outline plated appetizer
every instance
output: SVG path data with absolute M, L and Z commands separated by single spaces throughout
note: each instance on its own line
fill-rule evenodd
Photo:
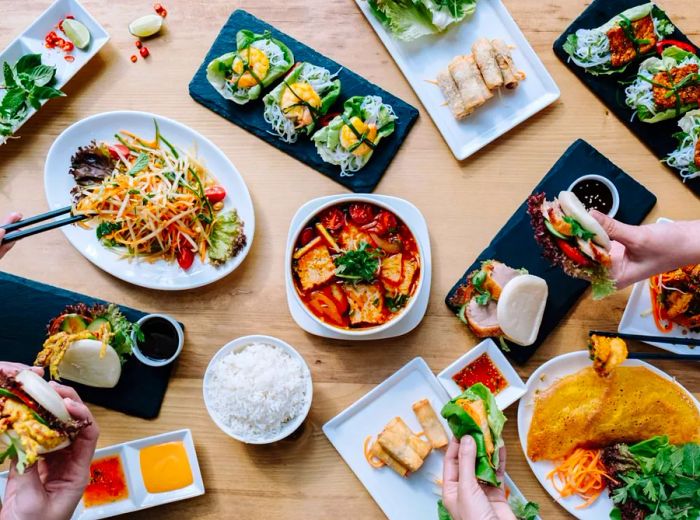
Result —
M 455 118 L 460 120 L 465 118 L 493 97 L 493 90 L 503 87 L 510 90 L 517 88 L 521 80 L 525 79 L 525 75 L 516 69 L 509 46 L 500 39 L 489 40 L 485 38 L 480 38 L 472 45 L 472 55 L 461 55 L 454 58 L 445 70 L 439 73 L 437 79 L 437 84 Z
M 22 370 L 13 376 L 0 374 L 0 444 L 0 463 L 9 458 L 15 459 L 17 472 L 21 474 L 29 467 L 36 463 L 41 455 L 62 449 L 70 445 L 73 440 L 89 423 L 71 418 L 62 398 L 51 385 L 31 370 Z
M 654 51 L 658 42 L 673 32 L 675 28 L 662 9 L 650 2 L 629 9 L 617 15 L 600 27 L 589 29 L 580 29 L 568 37 L 564 45 L 564 49 L 574 63 L 589 73 L 595 75 L 620 73 L 624 71 L 633 61 Z
M 224 211 L 226 192 L 207 168 L 193 155 L 177 148 L 161 135 L 156 124 L 155 139 L 148 140 L 124 129 L 115 135 L 116 142 L 93 142 L 81 148 L 72 156 L 70 172 L 77 184 L 71 192 L 74 201 L 72 213 L 85 215 L 90 219 L 80 225 L 86 228 L 95 227 L 96 236 L 104 246 L 128 258 L 137 258 L 152 262 L 160 260 L 177 263 L 184 270 L 188 270 L 198 257 L 201 263 L 223 264 L 238 254 L 246 245 L 244 226 L 235 209 Z
M 626 99 L 626 104 L 634 110 L 640 121 L 647 123 L 654 123 L 679 117 L 690 110 L 698 108 L 698 103 L 700 99 L 700 80 L 698 74 L 700 67 L 700 58 L 695 54 L 674 46 L 670 46 L 663 51 L 660 57 L 649 58 L 641 64 L 635 81 L 625 89 Z
M 665 160 L 666 164 L 678 170 L 684 182 L 689 179 L 693 179 L 700 176 L 700 110 L 691 110 L 677 123 L 682 130 L 675 135 L 678 141 L 678 145 L 676 149 L 667 156 Z
M 652 276 L 649 280 L 650 294 L 654 321 L 659 331 L 666 333 L 671 331 L 675 325 L 692 332 L 700 332 L 700 264 L 687 266 L 668 272 Z
M 593 299 L 601 299 L 615 292 L 615 283 L 610 274 L 611 259 L 610 254 L 611 241 L 604 229 L 588 212 L 583 204 L 572 192 L 562 191 L 556 199 L 547 202 L 544 192 L 530 196 L 527 202 L 527 209 L 535 235 L 535 239 L 543 250 L 543 256 L 555 265 L 559 266 L 570 276 L 587 280 L 592 283 Z
M 503 350 L 510 350 L 503 339 L 507 339 L 521 346 L 528 346 L 536 341 L 548 297 L 548 287 L 544 279 L 527 273 L 524 269 L 516 270 L 496 260 L 483 261 L 481 267 L 468 275 L 466 283 L 458 290 L 453 299 L 454 305 L 460 305 L 458 316 L 476 336 L 482 338 L 491 337 L 499 338 Z
M 369 329 L 383 325 L 397 318 L 414 298 L 421 276 L 421 260 L 416 239 L 405 223 L 389 210 L 368 202 L 343 202 L 326 208 L 312 218 L 301 232 L 293 249 L 291 265 L 296 292 L 306 310 L 320 322 L 334 328 L 349 330 Z
M 335 117 L 325 126 L 313 134 L 312 139 L 320 156 L 324 161 L 341 167 L 341 175 L 345 176 L 350 175 L 364 167 L 370 159 L 381 139 L 390 135 L 394 132 L 396 116 L 391 106 L 382 102 L 381 96 L 354 96 L 345 101 L 343 113 Z
M 369 5 L 375 17 L 392 33 L 400 40 L 411 41 L 426 35 L 435 34 L 442 32 L 472 15 L 476 9 L 477 0 L 452 0 L 448 2 L 437 0 L 368 0 Z
M 284 44 L 271 36 L 269 32 L 262 34 L 256 34 L 246 29 L 238 31 L 236 35 L 236 50 L 223 55 L 213 60 L 207 67 L 207 80 L 223 97 L 241 105 L 259 98 L 263 90 L 288 71 L 294 63 L 294 57 L 292 51 Z
M 264 113 L 264 120 L 271 125 L 274 132 L 284 141 L 288 143 L 295 143 L 301 133 L 308 135 L 312 134 L 319 119 L 326 114 L 340 94 L 341 85 L 335 74 L 322 67 L 305 62 L 299 62 L 287 75 L 282 82 L 263 98 L 265 106 Z
M 98 304 L 90 306 L 82 303 L 66 307 L 60 315 L 51 320 L 47 327 L 48 336 L 33 365 L 49 368 L 50 377 L 57 381 L 64 379 L 99 388 L 112 388 L 117 385 L 121 374 L 122 366 L 131 355 L 135 340 L 143 340 L 143 335 L 138 324 L 128 321 L 115 304 L 106 305 Z

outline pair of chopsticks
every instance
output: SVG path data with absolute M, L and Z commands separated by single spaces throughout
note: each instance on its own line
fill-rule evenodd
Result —
M 65 219 L 53 220 L 54 218 L 71 212 L 71 206 L 64 207 L 12 223 L 0 226 L 0 229 L 4 229 L 6 234 L 0 242 L 7 243 L 70 224 L 86 219 L 89 216 L 84 214 L 76 215 L 72 215 Z M 48 220 L 52 221 L 26 229 L 21 229 Z
M 609 337 L 617 337 L 624 339 L 685 346 L 700 346 L 700 339 L 692 338 L 678 338 L 658 336 L 622 333 L 591 330 L 589 336 L 595 335 Z M 690 354 L 660 353 L 630 352 L 627 358 L 634 359 L 681 360 L 700 360 L 700 350 L 697 354 Z

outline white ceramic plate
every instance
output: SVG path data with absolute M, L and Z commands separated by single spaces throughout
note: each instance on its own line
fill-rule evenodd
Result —
M 682 339 L 687 338 L 700 339 L 700 332 L 691 332 L 675 324 L 670 332 L 660 332 L 656 326 L 651 312 L 652 306 L 648 279 L 635 283 L 618 328 L 619 333 L 662 336 Z M 683 345 L 681 341 L 678 345 L 650 342 L 645 342 L 651 345 L 674 353 L 681 354 L 695 353 L 698 347 Z M 656 223 L 671 222 L 671 220 L 664 218 L 659 218 Z
M 413 403 L 424 398 L 428 399 L 438 415 L 443 405 L 450 399 L 423 359 L 419 357 L 414 359 L 355 403 L 325 424 L 323 428 L 324 433 L 390 520 L 431 519 L 436 517 L 439 488 L 435 483 L 435 478 L 441 478 L 443 454 L 440 450 L 433 450 L 420 470 L 406 478 L 401 477 L 388 467 L 374 469 L 366 461 L 363 454 L 363 441 L 368 436 L 376 436 L 391 419 L 399 415 L 414 432 L 422 430 L 411 407 Z M 450 431 L 446 422 L 442 421 L 446 431 Z
M 520 400 L 517 419 L 520 442 L 524 453 L 527 453 L 527 438 L 534 409 L 534 399 L 537 392 L 549 387 L 561 378 L 574 373 L 591 365 L 588 351 L 578 351 L 555 357 L 538 368 L 529 378 L 525 395 Z M 613 507 L 613 503 L 605 492 L 590 506 L 585 509 L 575 509 L 585 501 L 575 496 L 562 499 L 547 478 L 547 474 L 556 466 L 550 461 L 543 461 L 533 462 L 528 457 L 528 462 L 534 474 L 550 496 L 575 517 L 581 520 L 597 520 L 609 518 L 609 514 Z M 642 366 L 659 375 L 669 380 L 674 381 L 669 375 L 653 366 L 640 360 L 633 360 L 627 359 L 622 366 Z M 694 403 L 700 410 L 700 403 L 682 385 L 678 384 Z
M 13 65 L 25 54 L 38 53 L 42 55 L 42 64 L 56 66 L 55 82 L 51 85 L 60 90 L 101 48 L 109 39 L 109 35 L 105 30 L 87 11 L 77 0 L 56 0 L 28 27 L 9 44 L 0 54 L 0 64 L 7 62 Z M 69 62 L 64 59 L 65 53 L 57 49 L 46 49 L 45 44 L 45 38 L 47 33 L 55 29 L 55 25 L 67 15 L 72 15 L 87 27 L 91 35 L 91 41 L 88 47 L 83 50 L 76 49 L 70 53 L 74 56 L 74 62 Z M 37 111 L 31 108 L 22 122 L 14 132 L 18 136 L 18 129 Z M 5 95 L 5 91 L 0 89 L 0 100 Z
M 313 385 L 310 371 L 305 360 L 295 349 L 285 342 L 275 337 L 263 335 L 250 335 L 237 338 L 225 345 L 213 356 L 208 365 L 203 380 L 203 396 L 206 408 L 213 422 L 226 434 L 239 441 L 251 444 L 267 444 L 281 440 L 296 431 L 306 418 L 311 406 L 313 394 Z M 294 420 L 290 421 L 280 433 L 267 439 L 248 439 L 235 434 L 227 425 L 223 423 L 211 406 L 208 391 L 211 385 L 211 370 L 214 365 L 231 352 L 239 352 L 254 343 L 261 343 L 275 346 L 286 352 L 293 358 L 299 361 L 303 368 L 307 382 L 306 395 L 307 399 L 303 410 Z
M 125 475 L 130 495 L 125 499 L 105 505 L 85 508 L 81 500 L 71 520 L 97 520 L 140 510 L 190 498 L 204 494 L 205 490 L 196 454 L 191 432 L 188 428 L 98 449 L 93 460 L 114 455 L 119 455 Z M 146 489 L 143 481 L 139 458 L 139 452 L 142 448 L 159 444 L 178 441 L 184 443 L 193 477 L 193 483 L 181 489 L 160 493 L 149 493 Z M 0 474 L 0 496 L 4 496 L 8 475 L 7 471 Z
M 195 288 L 212 283 L 228 275 L 240 265 L 250 250 L 253 240 L 255 224 L 253 205 L 246 184 L 236 168 L 222 151 L 201 134 L 182 124 L 164 117 L 144 112 L 118 111 L 93 115 L 74 124 L 61 133 L 50 148 L 46 161 L 44 178 L 47 201 L 51 210 L 71 205 L 70 189 L 76 184 L 69 172 L 71 157 L 80 146 L 85 146 L 93 140 L 115 141 L 114 135 L 117 131 L 125 129 L 146 137 L 154 135 L 154 118 L 158 123 L 161 133 L 174 145 L 186 151 L 192 151 L 226 190 L 224 212 L 235 208 L 244 223 L 244 231 L 247 237 L 247 244 L 237 256 L 218 267 L 207 262 L 202 264 L 197 257 L 189 271 L 182 270 L 177 264 L 161 260 L 151 263 L 137 259 L 124 259 L 119 254 L 104 247 L 96 237 L 94 229 L 86 230 L 74 225 L 61 228 L 70 242 L 80 253 L 97 266 L 116 277 L 139 286 L 163 290 L 179 290 Z
M 507 387 L 495 396 L 498 407 L 502 410 L 520 398 L 525 392 L 525 384 L 493 340 L 486 339 L 470 350 L 438 374 L 438 379 L 452 399 L 462 393 L 461 388 L 453 381 L 452 377 L 477 358 L 486 353 L 500 371 L 508 383 Z
M 427 36 L 411 42 L 404 42 L 397 39 L 375 18 L 366 0 L 355 0 L 358 5 L 418 96 L 457 159 L 464 159 L 557 100 L 561 94 L 558 87 L 500 0 L 479 0 L 475 15 L 443 33 L 432 36 Z M 458 121 L 454 118 L 437 86 L 432 82 L 456 55 L 469 54 L 473 42 L 480 37 L 499 38 L 514 46 L 513 55 L 516 66 L 526 74 L 526 78 L 515 91 L 508 91 L 504 89 L 463 121 Z

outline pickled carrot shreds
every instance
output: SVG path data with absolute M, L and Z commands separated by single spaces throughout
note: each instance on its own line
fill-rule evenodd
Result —
M 664 282 L 668 281 L 668 273 L 663 273 L 665 274 L 655 275 L 649 279 L 650 292 L 652 307 L 652 313 L 657 329 L 662 332 L 669 332 L 673 329 L 673 324 L 666 314 L 666 310 L 661 301 L 661 296 Z
M 559 492 L 561 497 L 564 498 L 575 495 L 584 500 L 584 504 L 575 507 L 581 510 L 591 505 L 607 487 L 607 482 L 614 480 L 605 472 L 605 468 L 601 460 L 601 450 L 593 450 L 578 448 L 560 464 L 547 475 L 555 489 Z
M 368 464 L 377 469 L 382 467 L 385 465 L 382 461 L 377 459 L 371 454 L 370 449 L 371 442 L 372 436 L 370 435 L 365 438 L 363 445 L 363 451 L 365 459 L 367 460 Z

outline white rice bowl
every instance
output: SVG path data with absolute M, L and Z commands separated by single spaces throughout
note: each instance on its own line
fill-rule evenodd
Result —
M 257 444 L 271 443 L 286 437 L 299 427 L 308 414 L 312 397 L 312 386 L 310 372 L 302 357 L 290 346 L 275 338 L 264 336 L 249 336 L 235 340 L 223 347 L 212 359 L 205 374 L 203 389 L 205 404 L 212 419 L 222 431 L 242 442 Z

